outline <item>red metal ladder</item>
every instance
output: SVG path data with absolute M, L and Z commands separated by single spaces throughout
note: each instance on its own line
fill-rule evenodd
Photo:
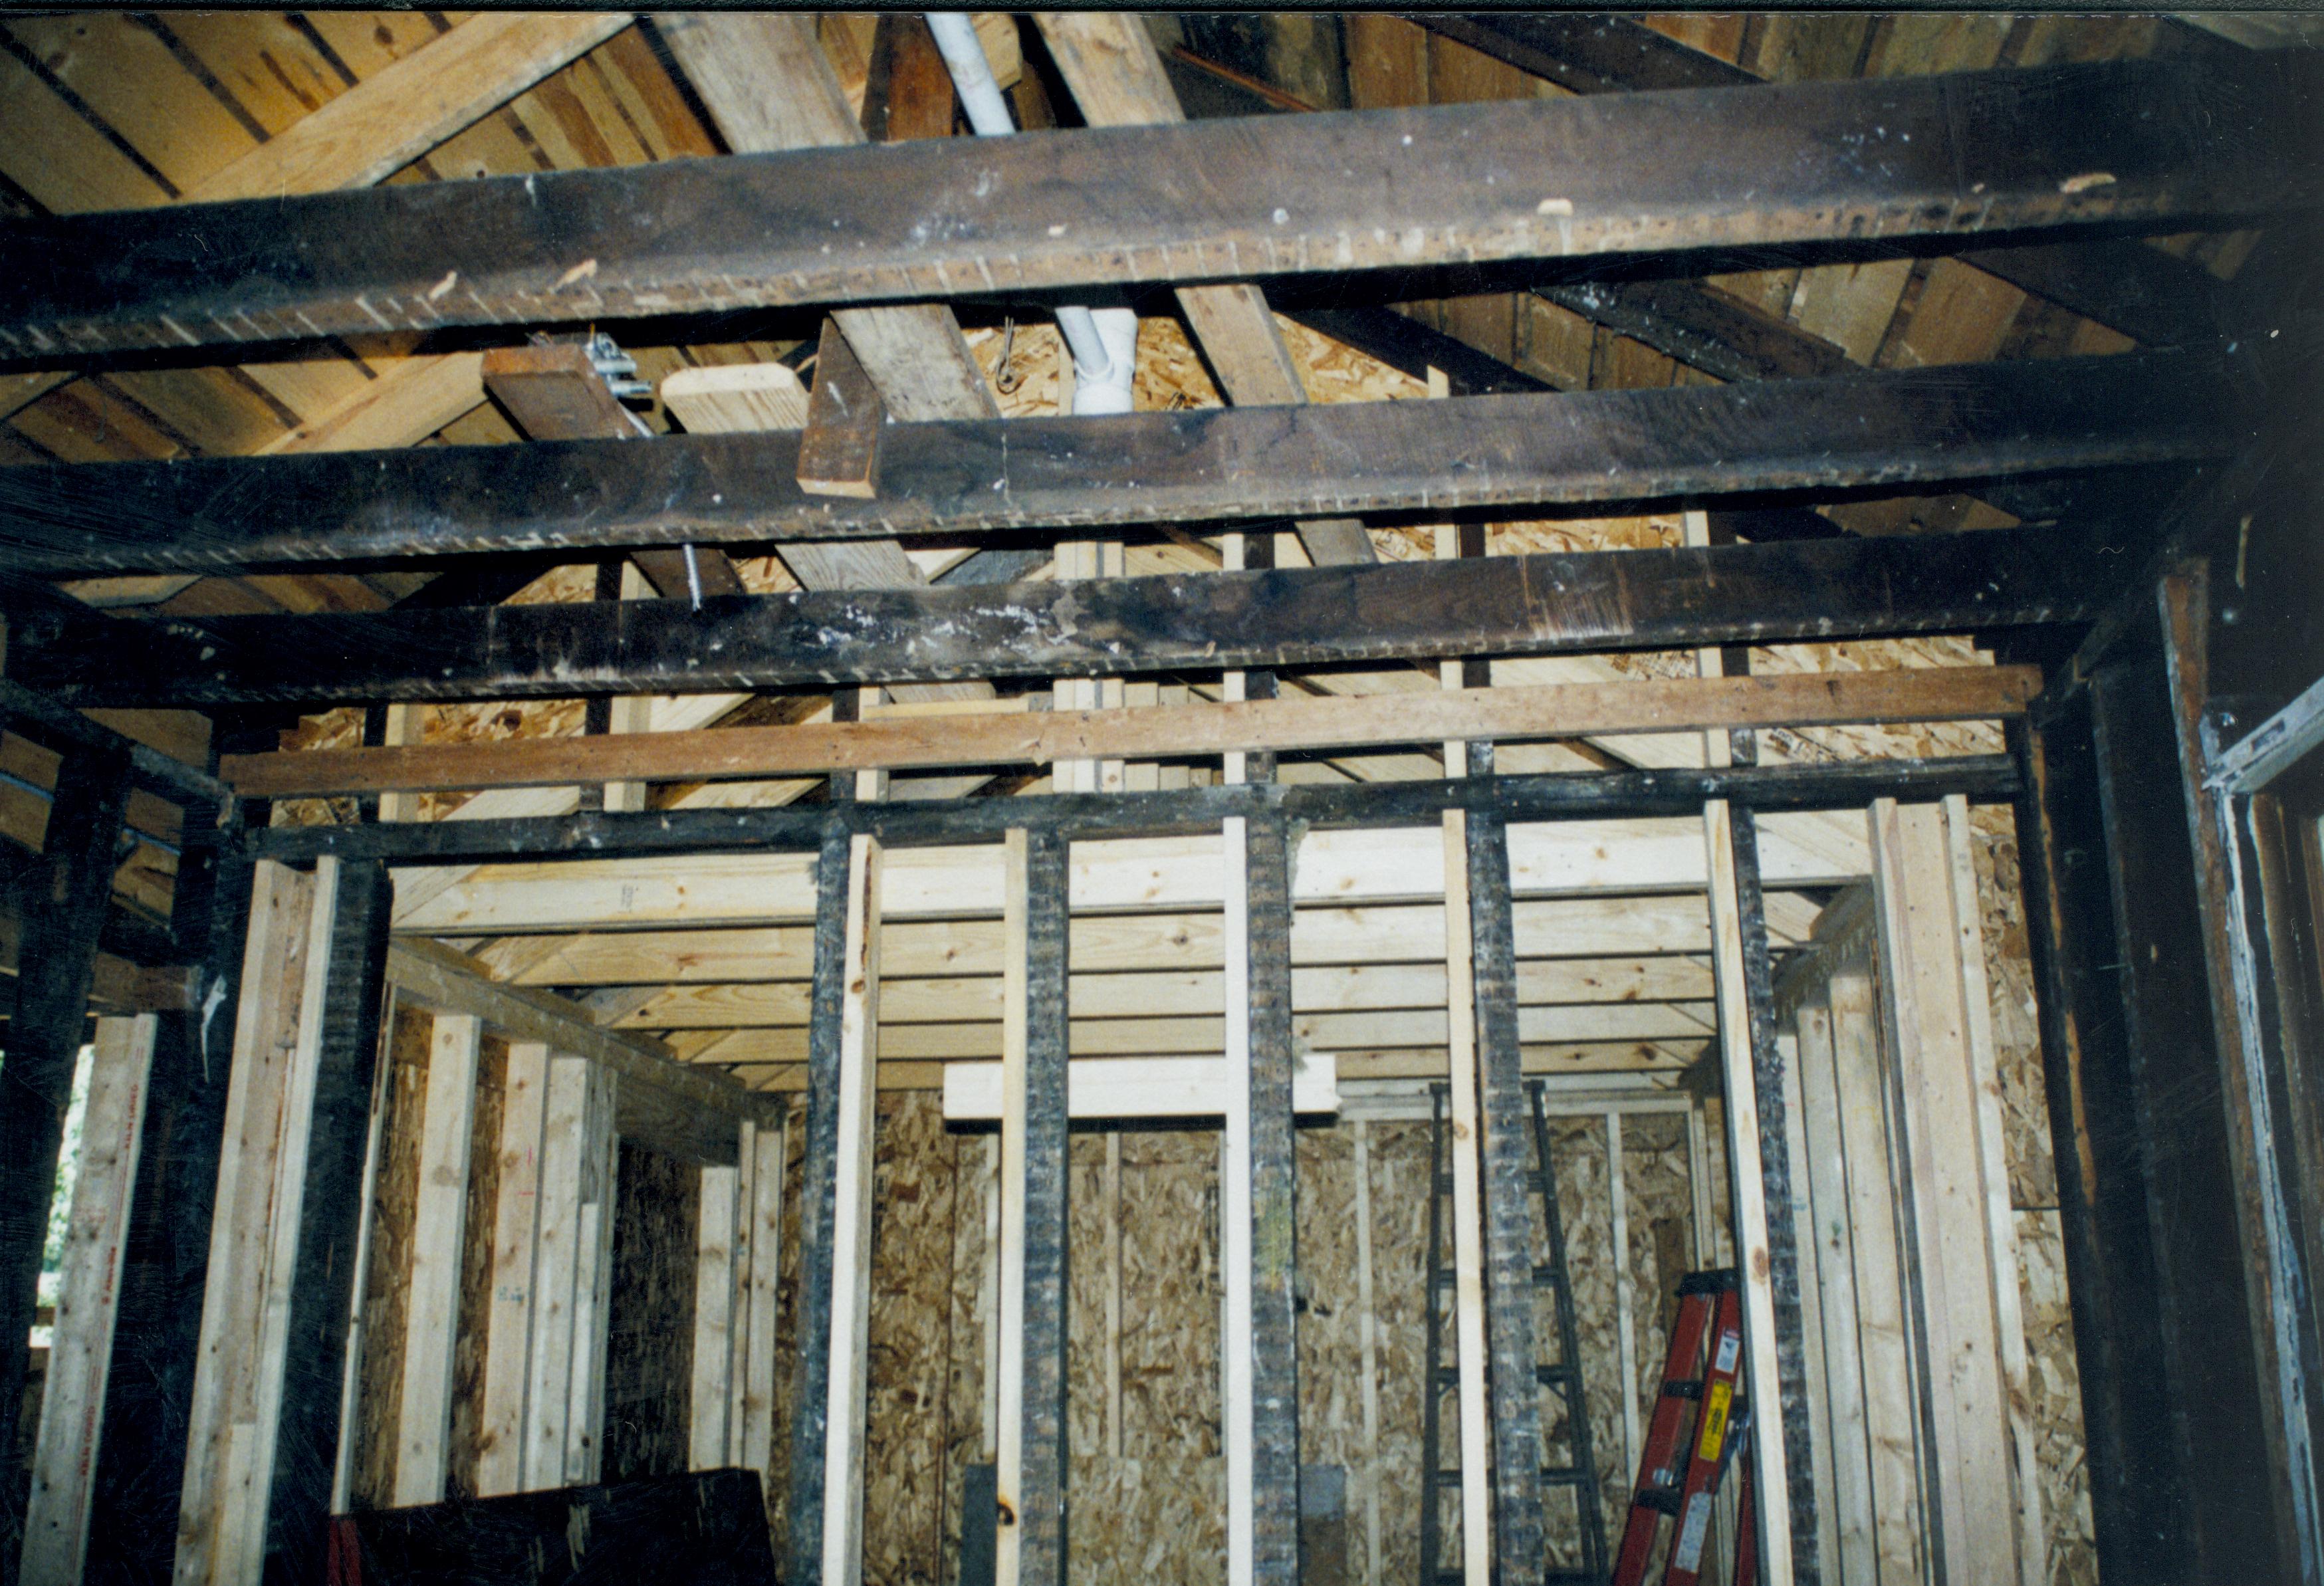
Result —
M 1752 1503 L 1751 1463 L 1744 1438 L 1744 1408 L 1738 1402 L 1742 1344 L 1738 1276 L 1732 1268 L 1689 1274 L 1682 1282 L 1663 1379 L 1642 1451 L 1641 1465 L 1612 1580 L 1613 1586 L 1643 1586 L 1665 1516 L 1679 1523 L 1663 1576 L 1664 1586 L 1698 1586 L 1716 1491 L 1730 1460 L 1739 1462 L 1737 1490 L 1738 1517 L 1733 1586 L 1757 1586 L 1757 1542 Z

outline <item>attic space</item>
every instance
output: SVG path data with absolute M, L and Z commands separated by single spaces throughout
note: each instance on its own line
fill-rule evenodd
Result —
M 0 9 L 0 1586 L 2130 1586 L 2324 1581 L 2324 599 L 2322 28 L 2303 14 L 305 11 Z

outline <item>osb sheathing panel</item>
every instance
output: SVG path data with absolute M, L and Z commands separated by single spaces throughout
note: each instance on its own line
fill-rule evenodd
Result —
M 1382 1539 L 1380 1569 L 1370 1586 L 1418 1581 L 1422 1456 L 1423 1395 L 1426 1369 L 1425 1294 L 1432 1166 L 1431 1127 L 1424 1122 L 1368 1124 L 1372 1257 L 1380 1424 L 1379 1452 L 1369 1482 L 1379 1493 Z M 1360 1517 L 1365 1487 L 1351 1470 L 1349 1489 L 1351 1509 Z M 1351 1526 L 1351 1537 L 1362 1534 L 1360 1520 Z
M 864 1484 L 863 1579 L 894 1586 L 932 1586 L 954 1578 L 958 1533 L 946 1518 L 956 1508 L 964 1454 L 982 1457 L 975 1401 L 954 1403 L 955 1353 L 981 1350 L 981 1337 L 954 1326 L 964 1286 L 973 1305 L 980 1264 L 955 1269 L 965 1203 L 960 1181 L 982 1166 L 979 1145 L 945 1131 L 939 1097 L 930 1093 L 908 1093 L 882 1099 L 875 1132 L 875 1198 Z M 981 1227 L 981 1203 L 971 1215 Z
M 664 1154 L 623 1141 L 619 1155 L 606 1349 L 603 1475 L 609 1481 L 684 1472 L 688 1465 L 700 1169 Z
M 395 1451 L 398 1443 L 408 1284 L 433 1017 L 422 1010 L 399 1006 L 393 1012 L 383 1056 L 387 1067 L 376 1093 L 383 1111 L 369 1239 L 355 1441 L 350 1494 L 355 1508 L 384 1507 L 392 1500 Z
M 2098 1579 L 2082 1419 L 2059 1213 L 2053 1209 L 2015 1213 L 2023 1312 L 2029 1359 L 2029 1381 L 2037 1449 L 2051 1586 L 2095 1586 Z
M 498 1146 L 505 1102 L 508 1047 L 505 1038 L 487 1031 L 480 1043 L 477 1091 L 473 1121 L 452 1387 L 452 1406 L 446 1457 L 447 1497 L 475 1497 L 493 1277 L 492 1262 L 500 1168 Z
M 1121 1136 L 1121 1458 L 1107 1455 L 1104 1290 L 1108 1276 L 1102 1184 L 1105 1141 L 1101 1133 L 1074 1139 L 1069 1259 L 1073 1291 L 1068 1389 L 1072 1460 L 1068 1543 L 1074 1580 L 1097 1583 L 1224 1581 L 1224 1473 L 1220 1428 L 1217 1130 L 1126 1130 Z

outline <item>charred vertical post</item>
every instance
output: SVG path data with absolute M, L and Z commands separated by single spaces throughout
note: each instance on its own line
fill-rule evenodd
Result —
M 253 881 L 253 862 L 221 841 L 214 855 L 194 841 L 199 825 L 189 814 L 173 901 L 173 934 L 197 968 L 192 1008 L 163 1019 L 154 1058 L 96 1482 L 88 1562 L 90 1578 L 130 1578 L 168 1571 L 180 1504 L 183 1462 L 154 1452 L 183 1449 L 188 1437 Z M 229 828 L 239 826 L 242 809 L 229 810 Z
M 1467 871 L 1471 923 L 1481 1148 L 1488 1342 L 1494 1480 L 1494 1553 L 1498 1578 L 1510 1581 L 1539 1579 L 1545 1568 L 1540 1413 L 1535 1306 L 1530 1111 L 1523 1083 L 1517 1019 L 1513 927 L 1506 823 L 1496 814 L 1474 810 L 1467 822 Z M 1479 771 L 1477 745 L 1471 745 L 1471 770 Z
M 821 1580 L 835 1249 L 833 1222 L 836 1181 L 840 1028 L 845 977 L 845 933 L 850 871 L 850 839 L 845 828 L 835 825 L 825 833 L 818 855 L 816 917 L 814 937 L 797 1316 L 798 1372 L 792 1425 L 787 1581 L 804 1586 Z
M 2016 824 L 2067 1270 L 2087 1445 L 2095 1545 L 2105 1579 L 2142 1585 L 2190 1578 L 2175 1437 L 2165 1396 L 2164 1343 L 2124 1009 L 2116 984 L 2114 927 L 2099 813 L 2091 712 L 2085 696 L 2037 726 L 2020 723 L 2007 728 L 2020 769 Z
M 1066 1578 L 1067 1471 L 1068 1148 L 1067 984 L 1068 843 L 1056 833 L 1027 833 L 1025 1108 L 1021 1465 L 1018 1581 L 1023 1586 L 1063 1586 Z
M 384 864 L 350 862 L 343 872 L 330 932 L 305 1178 L 293 1272 L 272 1484 L 267 1508 L 267 1577 L 270 1581 L 310 1581 L 323 1572 L 325 1532 L 334 1487 L 355 1253 L 365 1215 L 364 1175 L 378 1049 L 392 885 Z
M 1766 1211 L 1781 1417 L 1787 1476 L 1794 1580 L 1801 1586 L 1815 1586 L 1818 1580 L 1817 1523 L 1797 1231 L 1794 1224 L 1784 1083 L 1784 1059 L 1776 1044 L 1772 970 L 1754 815 L 1739 804 L 1728 809 L 1733 840 L 1735 883 L 1742 937 L 1744 982 L 1749 1007 L 1749 1036 Z
M 2177 767 L 2179 750 L 2159 628 L 2151 610 L 2116 659 L 2099 669 L 2090 682 L 2098 784 L 2114 925 L 2115 996 L 2125 1018 L 2141 1176 L 2144 1180 L 2163 1340 L 2162 1394 L 2168 1405 L 2191 1578 L 2282 1579 L 2292 1561 L 2279 1557 L 2273 1504 L 2255 1500 L 2248 1472 L 2270 1419 L 2262 1398 L 2239 1228 L 2232 1122 L 2222 1082 L 2203 949 L 2197 868 Z
M 130 758 L 121 751 L 77 745 L 65 752 L 59 770 L 35 885 L 27 889 L 16 1001 L 0 1074 L 0 1456 L 14 1449 L 29 1360 L 29 1341 L 62 1138 L 98 944 L 109 901 L 129 788 Z M 14 1557 L 21 1529 L 17 1483 L 12 1479 L 0 1488 L 0 1562 Z
M 1290 831 L 1279 817 L 1250 820 L 1244 841 L 1248 881 L 1250 1047 L 1249 1088 L 1252 1290 L 1252 1379 L 1253 1581 L 1297 1586 L 1300 1482 L 1296 1291 L 1296 1150 L 1292 1092 L 1294 1065 L 1290 963 Z

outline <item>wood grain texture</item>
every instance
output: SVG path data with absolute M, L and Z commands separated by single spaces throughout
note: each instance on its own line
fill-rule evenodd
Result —
M 810 495 L 798 484 L 802 439 L 782 432 L 412 449 L 395 453 L 17 466 L 0 471 L 1 567 L 42 576 L 219 568 L 257 563 L 729 542 L 954 536 L 987 531 L 1518 505 L 1570 508 L 1741 493 L 1913 486 L 2054 470 L 2200 460 L 2226 455 L 2251 419 L 2252 388 L 2276 371 L 2264 355 L 2164 352 L 1711 386 L 889 426 L 881 438 L 878 501 Z
M 598 318 L 791 303 L 844 303 L 1146 281 L 1182 281 L 1707 246 L 1738 246 L 2255 212 L 2314 201 L 2319 174 L 2298 152 L 2319 141 L 2318 66 L 2292 51 L 2218 66 L 2148 60 L 1871 81 L 1825 82 L 1074 132 L 650 165 L 470 183 L 414 185 L 242 205 L 122 212 L 22 222 L 23 243 L 63 266 L 0 281 L 0 344 L 17 358 L 503 321 Z M 1132 212 L 1118 196 L 1157 170 L 1185 175 Z M 1877 165 L 1859 158 L 1857 139 L 1882 148 Z
M 809 397 L 807 424 L 799 438 L 796 475 L 800 490 L 813 495 L 871 499 L 878 496 L 881 441 L 888 416 L 878 391 L 835 320 L 826 320 L 822 333 L 815 383 Z
M 222 756 L 219 773 L 244 797 L 277 798 L 344 793 L 599 781 L 709 779 L 855 770 L 920 768 L 1370 745 L 1459 739 L 1509 740 L 1724 727 L 1987 719 L 2020 715 L 2041 685 L 2037 669 L 2016 667 L 1473 688 L 1391 700 L 1309 696 L 1129 712 L 1101 710 L 895 720 L 652 734 Z
M 1537 655 L 1977 631 L 2085 619 L 2103 603 L 2079 554 L 2108 543 L 2107 535 L 1997 530 L 1974 535 L 1540 556 L 1252 573 L 795 595 L 704 603 L 629 601 L 608 606 L 512 606 L 460 612 L 217 619 L 203 628 L 206 659 L 159 643 L 140 653 L 112 648 L 111 618 L 29 618 L 11 631 L 11 668 L 19 678 L 72 703 L 191 703 L 652 692 L 1003 675 L 1084 675 L 1248 665 L 1308 666 L 1462 654 Z

